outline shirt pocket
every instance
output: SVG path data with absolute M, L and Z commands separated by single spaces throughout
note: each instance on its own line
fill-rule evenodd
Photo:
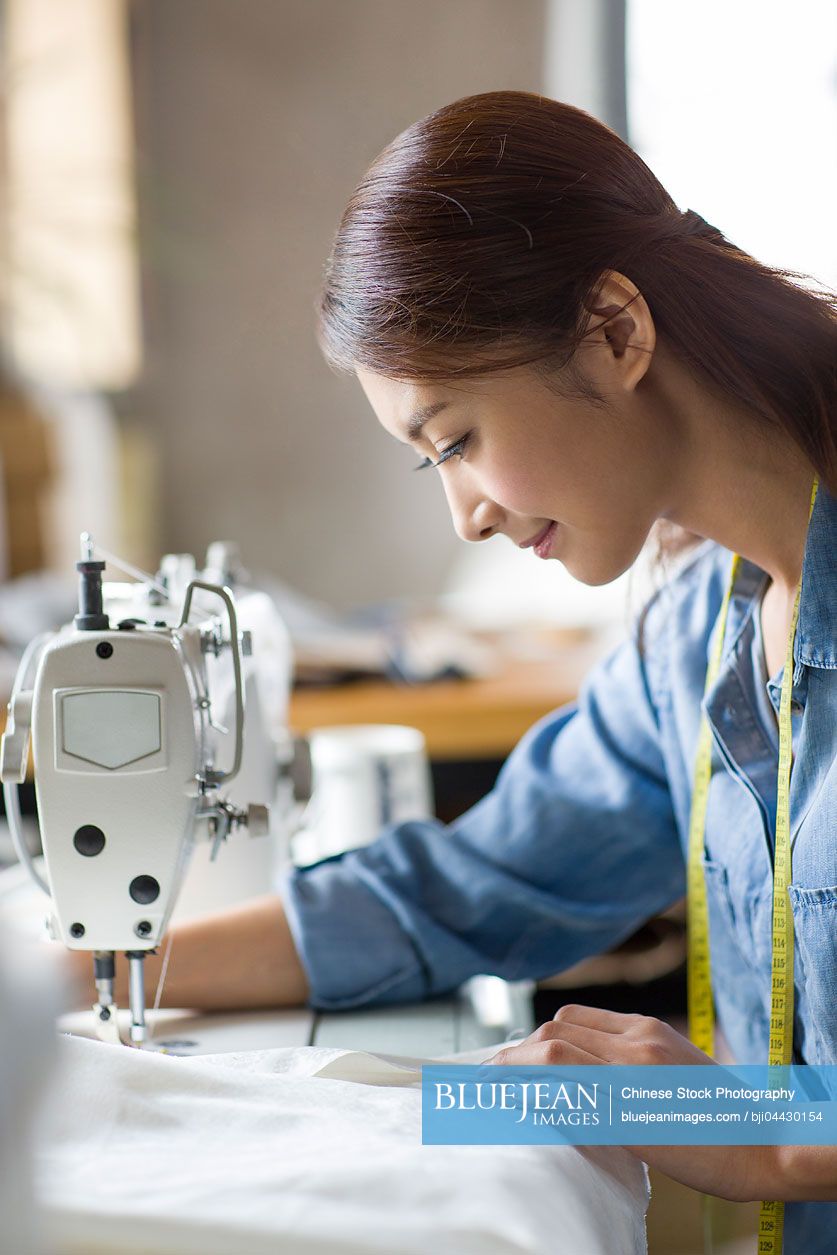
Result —
M 791 883 L 788 888 L 794 924 L 795 974 L 805 1001 L 803 1010 L 806 1033 L 806 1062 L 810 1064 L 837 1064 L 837 885 L 823 888 L 806 888 Z
M 762 1061 L 766 1053 L 768 1028 L 765 992 L 769 983 L 769 971 L 765 974 L 759 965 L 756 956 L 745 947 L 728 880 L 727 867 L 705 856 L 702 866 L 706 887 L 709 922 L 712 988 L 719 1020 L 730 1047 L 739 1062 L 755 1063 Z
M 730 889 L 727 867 L 706 856 L 703 861 L 703 873 L 706 886 L 710 928 L 710 944 L 713 949 L 713 959 L 723 963 L 729 961 L 731 950 L 751 976 L 761 975 L 761 970 L 755 957 L 742 942 L 741 926 Z M 715 974 L 713 966 L 713 979 Z

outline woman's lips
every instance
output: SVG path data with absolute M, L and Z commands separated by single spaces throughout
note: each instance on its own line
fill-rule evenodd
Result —
M 557 522 L 551 521 L 542 531 L 522 544 L 521 548 L 532 547 L 539 558 L 546 559 L 551 552 L 552 544 L 557 528 Z

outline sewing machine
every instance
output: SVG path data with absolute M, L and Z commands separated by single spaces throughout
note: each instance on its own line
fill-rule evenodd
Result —
M 116 951 L 124 951 L 129 964 L 130 1040 L 140 1046 L 146 1038 L 143 959 L 159 945 L 183 887 L 195 845 L 202 837 L 212 842 L 211 861 L 238 829 L 254 837 L 273 836 L 273 850 L 287 847 L 294 817 L 306 795 L 304 744 L 293 741 L 285 726 L 292 659 L 286 631 L 268 597 L 256 591 L 231 592 L 240 579 L 234 546 L 214 544 L 202 573 L 189 555 L 168 555 L 155 578 L 140 576 L 136 583 L 103 585 L 104 562 L 87 534 L 82 537 L 78 612 L 72 624 L 32 642 L 23 657 L 14 686 L 0 759 L 8 819 L 18 857 L 51 901 L 46 925 L 51 936 L 71 949 L 91 951 L 98 999 L 94 1007 L 97 1034 L 105 1040 L 120 1040 L 113 994 Z M 25 780 L 31 735 L 45 878 L 34 864 L 23 839 L 17 785 Z

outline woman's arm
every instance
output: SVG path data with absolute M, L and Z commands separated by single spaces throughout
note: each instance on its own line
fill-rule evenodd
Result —
M 652 1167 L 684 1185 L 701 1192 L 735 1202 L 757 1202 L 765 1200 L 793 1202 L 837 1201 L 837 1146 L 640 1146 L 632 1145 L 625 1148 Z
M 783 1193 L 775 1195 L 777 1199 L 787 1201 L 837 1201 L 837 1146 L 786 1146 L 775 1148 L 778 1175 Z
M 478 972 L 514 980 L 547 976 L 619 943 L 646 920 L 685 894 L 685 866 L 660 739 L 660 730 L 642 658 L 634 641 L 627 641 L 589 674 L 576 704 L 553 712 L 535 725 L 512 752 L 491 792 L 449 827 L 428 819 L 389 825 L 373 843 L 295 872 L 280 889 L 316 1006 L 332 1010 L 419 1000 L 447 993 Z
M 231 1010 L 301 1005 L 308 999 L 308 983 L 291 935 L 281 900 L 276 895 L 267 895 L 200 918 L 173 925 L 156 952 L 145 960 L 147 997 L 150 1005 L 153 1001 L 169 937 L 172 941 L 161 1005 L 208 1010 Z M 92 957 L 88 952 L 71 951 L 70 961 L 77 1002 L 92 1004 L 96 996 L 93 980 Z M 127 961 L 117 955 L 116 1005 L 127 1004 Z
M 632 1145 L 625 1148 L 652 1167 L 675 1180 L 698 1191 L 734 1202 L 749 1202 L 767 1200 L 790 1202 L 837 1201 L 837 1146 L 640 1146 Z

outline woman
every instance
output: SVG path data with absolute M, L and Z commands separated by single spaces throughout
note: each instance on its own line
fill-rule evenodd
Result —
M 320 340 L 330 362 L 356 374 L 382 426 L 438 470 L 458 535 L 474 542 L 502 534 L 589 584 L 604 584 L 629 569 L 658 519 L 706 540 L 646 613 L 641 641 L 626 643 L 589 678 L 578 708 L 551 715 L 532 730 L 510 758 L 493 793 L 444 835 L 429 823 L 396 826 L 369 848 L 297 875 L 287 893 L 289 916 L 317 1002 L 332 1007 L 434 994 L 481 970 L 516 978 L 545 975 L 617 942 L 684 892 L 690 815 L 708 907 L 715 1003 L 738 1061 L 768 1062 L 780 694 L 789 634 L 796 628 L 789 721 L 795 758 L 788 820 L 794 867 L 789 890 L 796 947 L 796 1001 L 786 1032 L 787 1057 L 803 1063 L 837 1063 L 837 640 L 837 323 L 831 294 L 805 291 L 741 251 L 692 211 L 682 215 L 642 160 L 610 130 L 577 109 L 533 95 L 505 92 L 465 98 L 409 128 L 382 153 L 352 196 L 337 234 L 320 301 Z M 693 1188 L 733 1199 L 837 1200 L 837 1148 L 646 1147 L 636 1153 Z M 496 1056 L 500 1063 L 711 1063 L 710 1055 L 657 1020 L 569 1006 L 525 1042 Z M 821 1201 L 786 1207 L 785 1251 L 830 1251 L 837 1240 L 837 1207 Z M 706 695 L 707 809 L 695 819 L 691 800 L 709 648 L 720 637 L 721 654 Z M 727 583 L 732 583 L 726 625 L 717 624 Z M 693 1034 L 711 1049 L 711 1030 Z M 328 962 L 339 940 L 341 965 Z
M 691 816 L 699 884 L 706 887 L 714 998 L 726 1037 L 740 1063 L 768 1061 L 780 693 L 785 692 L 794 753 L 789 816 L 797 988 L 786 1046 L 798 1062 L 837 1063 L 837 643 L 837 332 L 832 296 L 803 289 L 744 253 L 692 211 L 682 214 L 642 160 L 609 129 L 579 110 L 535 95 L 503 91 L 461 100 L 409 128 L 378 158 L 354 194 L 338 231 L 319 306 L 320 340 L 331 363 L 356 374 L 381 424 L 440 476 L 459 535 L 474 542 L 501 534 L 589 584 L 605 584 L 629 568 L 659 519 L 701 540 L 678 575 L 648 607 L 639 632 L 591 674 L 577 704 L 536 724 L 512 754 L 491 794 L 447 830 L 431 820 L 394 825 L 370 845 L 294 873 L 277 898 L 177 929 L 165 1000 L 176 1005 L 273 1005 L 308 999 L 323 1009 L 413 1000 L 450 990 L 475 973 L 542 978 L 617 943 L 685 893 Z M 837 1148 L 647 1147 L 634 1151 L 692 1188 L 732 1199 L 785 1200 L 785 1250 L 810 1255 L 832 1249 L 837 1197 Z M 652 1019 L 571 1006 L 499 1062 L 712 1062 L 703 979 L 702 1048 Z M 692 796 L 708 658 L 716 641 L 721 651 L 706 696 L 706 814 L 693 811 Z M 734 555 L 739 554 L 724 629 L 716 631 Z M 792 690 L 781 686 L 788 639 L 795 639 Z

